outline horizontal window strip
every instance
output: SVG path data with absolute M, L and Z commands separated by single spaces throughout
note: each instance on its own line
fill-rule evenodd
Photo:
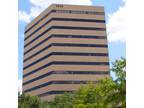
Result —
M 57 71 L 53 71 L 46 73 L 46 75 L 57 74 L 109 74 L 109 72 L 105 71 L 61 71 L 55 72 Z M 24 74 L 23 77 L 24 78 L 30 75 L 35 74 L 33 73 L 26 73 L 28 74 Z M 43 76 L 43 75 L 42 74 L 42 76 Z M 45 75 L 44 74 L 44 76 L 45 76 Z
M 92 22 L 101 23 L 105 23 L 105 20 L 91 19 L 87 19 L 73 18 L 52 18 L 52 20 L 61 21 L 72 21 L 85 22 Z
M 63 55 L 61 56 L 66 55 L 80 56 L 108 56 L 108 54 L 106 53 L 76 53 L 62 52 L 54 52 L 52 53 L 51 53 L 45 56 L 39 60 L 38 60 L 34 63 L 31 64 L 31 66 L 37 63 L 41 60 L 46 58 L 47 56 L 56 55 Z M 27 76 L 32 74 L 38 71 L 33 71 L 28 73 L 24 76 Z
M 72 91 L 68 91 L 64 90 L 66 91 L 50 91 L 40 94 L 39 94 L 36 96 L 43 97 L 44 97 L 48 95 L 61 94 L 74 92 Z
M 108 47 L 108 45 L 104 44 L 81 44 L 73 43 L 75 44 L 71 43 L 52 43 L 53 46 L 62 46 L 75 47 Z
M 102 53 L 68 53 L 70 52 L 65 53 L 57 52 L 52 52 L 54 53 L 50 53 L 39 59 L 24 67 L 24 69 L 25 69 L 34 65 L 40 62 L 41 61 L 42 61 L 47 58 L 53 55 L 58 55 L 63 56 L 61 55 L 69 56 L 67 55 L 74 56 L 108 56 L 108 54 Z
M 46 14 L 35 23 L 30 27 L 29 28 L 25 30 L 25 34 L 26 33 L 29 31 L 41 21 L 45 18 L 50 14 L 54 11 L 53 10 L 51 11 Z M 34 20 L 33 19 L 33 21 L 34 21 Z M 25 39 L 26 41 L 26 38 Z
M 50 71 L 52 72 L 49 72 L 38 77 L 32 79 L 23 83 L 23 85 L 25 85 L 35 81 L 43 78 L 50 75 L 54 74 L 54 71 Z M 27 77 L 28 76 L 32 74 L 26 74 L 22 76 L 24 77 L 23 78 Z
M 51 19 L 49 20 L 41 26 L 28 35 L 25 39 L 26 40 L 31 37 L 31 36 L 37 32 L 50 22 L 53 20 Z
M 53 62 L 52 63 L 52 64 L 61 65 L 61 64 L 66 65 L 109 65 L 109 63 L 107 62 L 72 62 L 74 61 L 70 62 L 60 61 L 55 61 Z
M 52 44 L 49 45 L 35 53 L 29 57 L 25 59 L 24 58 L 24 62 L 32 58 L 42 52 L 46 50 L 52 46 Z M 24 53 L 24 55 L 25 55 L 25 54 Z
M 29 31 L 36 25 L 41 21 L 44 19 L 50 14 L 55 12 L 56 13 L 68 13 L 66 12 L 70 13 L 79 14 L 81 13 L 77 13 L 78 11 L 74 11 L 68 10 L 67 12 L 64 10 L 52 10 L 46 14 L 35 23 L 24 32 L 27 33 Z M 91 14 L 104 15 L 104 12 L 91 12 L 92 13 Z M 85 11 L 84 15 L 85 14 L 89 14 L 90 12 L 90 11 Z M 81 11 L 79 11 L 79 12 L 80 12 Z M 25 37 L 25 39 L 26 39 L 26 38 Z
M 80 10 L 82 11 L 78 10 L 55 10 L 56 13 L 65 13 L 78 14 L 87 14 L 100 15 L 104 15 L 104 12 L 100 12 L 92 11 L 86 11 Z
M 54 37 L 58 37 L 61 38 L 59 37 L 66 38 L 85 38 L 98 39 L 106 39 L 106 36 L 97 36 L 83 35 L 71 35 L 67 34 L 63 35 L 59 34 L 58 35 L 54 35 Z
M 24 55 L 31 51 L 42 44 L 47 41 L 51 38 L 55 36 L 50 36 L 48 37 L 44 40 L 34 46 L 25 52 L 24 51 Z
M 75 56 L 108 56 L 108 53 L 84 53 L 70 52 L 54 52 L 50 53 L 43 57 L 32 63 L 31 66 L 34 64 L 35 64 L 43 60 L 44 59 L 53 55 L 57 55 L 66 56 L 64 55 L 68 56 L 66 55 Z M 29 58 L 28 58 L 23 61 L 25 62 L 30 59 L 33 57 Z
M 37 38 L 33 39 L 33 41 L 39 38 L 44 35 L 44 34 L 52 29 L 64 29 L 71 30 L 69 29 L 74 30 L 94 30 L 103 31 L 107 30 L 104 28 L 90 27 L 77 27 L 63 26 L 53 26 L 49 27 L 39 35 L 35 37 Z M 26 43 L 25 48 L 27 45 Z
M 31 91 L 39 89 L 53 84 L 86 84 L 90 81 L 49 81 L 51 82 L 47 82 L 37 86 L 31 88 L 24 91 L 24 93 L 31 92 Z M 92 81 L 93 83 L 97 83 L 99 81 Z
M 26 37 L 25 40 L 26 40 L 31 36 L 37 32 L 50 22 L 53 21 L 69 21 L 82 22 L 90 22 L 101 23 L 105 23 L 105 21 L 104 20 L 100 20 L 88 19 L 81 19 L 67 18 L 51 18 L 51 19 L 47 21 L 35 30 Z
M 31 51 L 42 44 L 50 39 L 55 37 L 62 38 L 81 38 L 94 39 L 106 39 L 106 36 L 87 36 L 81 35 L 83 36 L 77 35 L 51 35 L 45 39 L 34 46 L 25 52 L 23 53 L 25 54 Z M 28 44 L 28 45 L 31 44 L 31 40 Z
M 54 55 L 69 55 L 73 56 L 71 55 L 76 56 L 108 56 L 108 53 L 87 53 L 73 52 L 53 52 Z
M 67 56 L 108 56 L 108 53 L 84 53 L 70 52 L 54 52 L 50 53 L 39 59 L 32 63 L 26 66 L 31 66 L 49 57 L 53 55 Z M 25 63 L 27 60 L 24 60 Z
M 50 53 L 41 58 L 34 63 L 36 63 L 44 59 L 53 55 L 59 55 L 66 56 L 64 55 L 77 56 L 108 56 L 108 53 L 87 53 L 73 52 L 53 52 L 51 53 Z M 30 59 L 33 57 L 29 58 L 28 58 L 23 61 L 25 62 Z
M 52 71 L 47 73 L 32 79 L 23 83 L 23 85 L 25 85 L 33 82 L 46 77 L 53 74 L 66 74 L 79 75 L 107 75 L 110 73 L 107 71 Z M 25 77 L 26 77 L 26 75 L 22 76 Z
M 53 46 L 57 46 L 70 47 L 94 47 L 107 48 L 108 46 L 108 45 L 94 44 L 78 44 L 64 43 L 54 43 L 50 44 L 45 47 L 32 55 L 24 60 L 25 61 L 26 61 L 31 58 L 39 54 L 44 51 Z M 24 53 L 24 55 L 25 55 L 25 54 Z
M 50 62 L 32 71 L 28 72 L 29 73 L 34 73 L 43 69 L 51 65 L 109 65 L 109 62 L 72 62 L 58 61 L 53 61 L 55 62 Z
M 46 56 L 42 58 L 41 59 L 36 61 L 32 63 L 27 66 L 26 66 L 22 69 L 25 69 L 39 62 L 52 55 L 47 55 L 47 57 Z M 90 56 L 90 55 L 89 54 L 89 56 Z
M 49 48 L 48 46 L 62 46 L 75 47 L 108 47 L 108 45 L 104 44 L 81 44 L 73 43 L 75 44 L 71 43 L 50 43 L 52 44 L 45 46 Z M 33 49 L 31 49 L 26 52 L 23 54 L 25 55 Z M 42 44 L 42 43 L 41 42 L 41 44 Z M 44 47 L 44 49 L 45 49 L 45 48 Z
M 92 27 L 79 27 L 65 26 L 52 26 L 52 28 L 57 29 L 67 29 L 80 30 L 94 30 L 105 31 L 107 29 L 105 28 Z

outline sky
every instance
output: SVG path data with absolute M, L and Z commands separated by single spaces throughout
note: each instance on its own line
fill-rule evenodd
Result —
M 68 4 L 83 5 L 100 6 L 104 6 L 105 10 L 105 14 L 106 20 L 108 43 L 109 50 L 109 54 L 110 64 L 117 59 L 118 59 L 121 57 L 125 57 L 126 55 L 126 34 L 125 18 L 126 12 L 125 14 L 127 1 L 125 0 L 19 0 L 18 7 L 19 20 L 18 23 L 19 27 L 18 32 L 18 68 L 19 90 L 21 90 L 22 78 L 23 60 L 23 56 L 24 38 L 24 30 L 26 25 L 33 19 L 38 15 L 51 4 L 53 3 Z M 113 76 L 113 73 L 110 74 Z

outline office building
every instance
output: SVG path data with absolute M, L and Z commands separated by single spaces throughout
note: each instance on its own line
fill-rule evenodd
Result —
M 65 92 L 71 92 L 78 89 L 81 84 L 85 84 L 90 81 L 97 84 L 99 78 L 109 77 L 109 65 L 108 48 L 106 30 L 105 16 L 104 7 L 98 6 L 88 6 L 68 5 L 54 4 L 50 6 L 32 21 L 26 26 L 25 31 L 24 47 L 23 80 L 23 92 L 27 94 L 32 95 L 39 96 L 42 100 L 46 100 L 50 101 L 57 95 L 62 94 Z

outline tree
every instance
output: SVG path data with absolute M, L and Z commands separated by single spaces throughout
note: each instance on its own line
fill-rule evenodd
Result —
M 78 91 L 76 91 L 72 93 L 65 93 L 62 95 L 56 96 L 54 100 L 50 102 L 42 102 L 38 97 L 34 96 L 27 96 L 23 94 L 24 95 L 19 96 L 19 108 L 126 108 L 126 59 L 124 58 L 119 59 L 121 60 L 116 60 L 116 61 L 112 63 L 112 69 L 111 69 L 115 74 L 115 79 L 110 78 L 106 78 L 100 79 L 98 83 L 96 84 L 94 84 L 90 82 L 89 83 L 85 85 L 81 85 L 81 86 Z
M 54 101 L 52 102 L 54 106 L 49 108 L 116 108 L 120 107 L 121 108 L 125 108 L 126 106 L 126 59 L 122 58 L 119 60 L 117 60 L 113 63 L 111 64 L 113 65 L 111 70 L 115 73 L 116 77 L 115 81 L 111 78 L 106 78 L 99 80 L 99 83 L 95 84 L 90 83 L 84 86 L 81 86 L 79 90 L 73 93 L 67 93 L 63 95 L 56 97 Z
M 68 92 L 64 93 L 63 95 L 57 96 L 55 97 L 54 101 L 50 102 L 49 106 L 50 104 L 50 108 L 73 108 L 73 102 L 75 98 L 74 95 L 76 94 L 70 93 L 66 93 Z
M 117 100 L 119 105 L 123 108 L 127 107 L 126 106 L 126 59 L 124 58 L 119 59 L 121 60 L 117 60 L 113 63 L 112 70 L 115 74 L 116 76 L 116 80 L 115 81 L 117 85 L 117 95 L 119 97 L 114 100 L 118 99 Z
M 39 108 L 40 106 L 40 99 L 39 98 L 35 96 L 31 96 L 27 95 L 27 96 L 24 94 L 23 93 L 19 99 L 19 108 Z
M 45 101 L 41 101 L 40 108 L 50 108 L 49 102 Z

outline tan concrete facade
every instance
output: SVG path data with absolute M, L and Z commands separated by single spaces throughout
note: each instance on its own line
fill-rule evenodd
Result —
M 54 4 L 50 6 L 30 23 L 26 26 L 25 31 L 24 53 L 23 74 L 23 92 L 30 95 L 34 95 L 39 96 L 42 100 L 46 100 L 50 101 L 57 95 L 59 95 L 65 92 L 71 92 L 78 89 L 81 84 L 85 84 L 91 81 L 97 83 L 98 79 L 105 77 L 109 77 L 109 65 L 108 50 L 105 19 L 104 8 L 102 7 L 88 6 L 68 5 L 64 5 Z

